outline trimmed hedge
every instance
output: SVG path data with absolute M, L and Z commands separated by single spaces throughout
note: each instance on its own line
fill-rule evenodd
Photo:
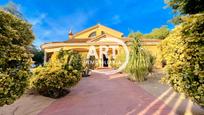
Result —
M 33 88 L 37 90 L 40 94 L 54 98 L 57 98 L 62 96 L 66 94 L 66 89 L 71 87 L 75 85 L 80 81 L 82 72 L 82 62 L 80 54 L 72 50 L 64 51 L 60 50 L 62 51 L 56 52 L 55 52 L 51 58 L 50 62 L 48 62 L 45 66 L 41 67 L 37 67 L 37 68 L 33 70 L 33 77 L 32 82 Z
M 0 8 L 0 106 L 2 106 L 6 104 L 11 104 L 24 93 L 25 89 L 27 85 L 27 82 L 30 75 L 29 68 L 32 62 L 31 56 L 32 58 L 32 56 L 28 49 L 34 39 L 31 28 L 31 25 L 24 21 L 20 19 L 19 19 L 11 14 L 4 11 L 3 12 Z
M 167 81 L 174 89 L 180 93 L 183 93 L 188 97 L 201 106 L 204 106 L 204 14 L 195 14 L 197 15 L 186 16 L 183 23 L 175 28 L 166 39 L 162 42 L 161 47 L 163 59 L 164 59 L 168 62 L 167 63 L 166 67 L 168 75 L 165 77 L 165 81 Z

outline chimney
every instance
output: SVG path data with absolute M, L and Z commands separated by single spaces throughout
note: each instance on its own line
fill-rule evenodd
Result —
M 69 39 L 73 39 L 73 34 L 71 29 L 70 28 L 69 35 Z

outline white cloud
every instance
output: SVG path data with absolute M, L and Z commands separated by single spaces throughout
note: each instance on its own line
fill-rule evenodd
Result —
M 59 19 L 55 19 L 51 17 L 49 17 L 45 14 L 40 14 L 37 18 L 33 17 L 32 16 L 29 20 L 29 22 L 33 24 L 33 29 L 36 35 L 36 39 L 34 43 L 35 45 L 39 47 L 42 44 L 46 42 L 63 41 L 68 40 L 68 32 L 71 27 L 72 31 L 77 32 L 83 29 L 84 29 L 85 26 L 87 22 L 92 16 L 94 12 L 91 11 L 91 12 L 78 11 L 64 17 L 60 17 Z
M 84 27 L 89 19 L 93 16 L 94 12 L 94 11 L 85 12 L 83 11 L 78 11 L 76 12 L 72 14 L 71 14 L 64 19 L 65 23 L 67 23 L 67 29 L 71 29 L 69 28 L 73 29 L 74 32 L 77 32 L 81 30 L 82 29 L 84 29 Z
M 119 15 L 115 15 L 111 18 L 113 19 L 111 20 L 113 24 L 117 24 L 121 23 L 121 19 Z
M 43 13 L 41 14 L 37 17 L 34 17 L 28 18 L 28 21 L 34 26 L 42 23 L 45 18 L 46 18 L 46 14 Z

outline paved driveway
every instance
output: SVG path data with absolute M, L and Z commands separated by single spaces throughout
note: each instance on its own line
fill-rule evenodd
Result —
M 77 86 L 71 89 L 71 93 L 64 97 L 54 102 L 45 109 L 38 114 L 43 115 L 128 115 L 143 114 L 152 115 L 153 113 L 158 114 L 165 115 L 172 110 L 167 106 L 160 100 L 155 101 L 156 97 L 153 96 L 137 85 L 130 81 L 125 78 L 124 75 L 120 74 L 109 76 L 101 74 L 96 73 L 92 73 L 91 77 L 83 78 Z M 162 105 L 162 110 L 157 109 Z M 153 105 L 150 103 L 154 102 Z M 174 114 L 176 113 L 171 113 Z

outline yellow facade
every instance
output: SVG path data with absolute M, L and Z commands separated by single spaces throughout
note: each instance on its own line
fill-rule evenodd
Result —
M 96 33 L 96 37 L 97 36 L 101 35 L 105 33 L 113 36 L 117 38 L 122 38 L 123 34 L 124 33 L 119 32 L 105 26 L 98 24 L 97 25 L 84 30 L 80 32 L 75 34 L 74 37 L 76 39 L 82 39 L 89 38 L 91 34 L 95 32 Z
M 45 54 L 44 60 L 45 62 L 49 60 L 50 56 L 53 52 L 59 51 L 60 49 L 67 50 L 73 49 L 79 52 L 84 56 L 85 58 L 89 50 L 89 47 L 94 45 L 96 48 L 98 56 L 99 54 L 99 46 L 103 45 L 106 46 L 112 45 L 115 44 L 107 40 L 102 40 L 105 38 L 117 38 L 123 40 L 129 48 L 128 42 L 130 42 L 131 38 L 127 38 L 123 37 L 123 33 L 120 32 L 105 26 L 98 24 L 96 25 L 91 27 L 80 32 L 73 34 L 71 31 L 69 34 L 69 38 L 67 41 L 61 42 L 53 42 L 44 44 L 40 47 L 44 50 Z M 157 56 L 158 54 L 157 44 L 161 41 L 156 40 L 146 39 L 141 39 L 143 47 L 150 51 L 153 55 Z M 112 59 L 111 55 L 111 48 L 107 59 L 109 60 L 108 62 L 108 66 L 106 67 L 111 67 L 110 64 L 110 60 Z M 98 64 L 97 62 L 98 67 L 104 67 L 102 63 L 104 59 L 98 59 Z M 121 52 L 119 51 L 118 51 L 119 53 Z

